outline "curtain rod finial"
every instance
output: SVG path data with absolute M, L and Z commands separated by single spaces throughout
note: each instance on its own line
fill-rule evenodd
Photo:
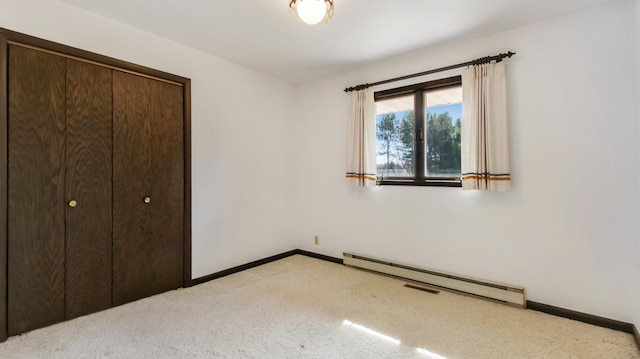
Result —
M 346 87 L 344 91 L 347 92 L 358 91 L 371 87 L 371 85 L 366 83 L 356 86 L 347 88 Z

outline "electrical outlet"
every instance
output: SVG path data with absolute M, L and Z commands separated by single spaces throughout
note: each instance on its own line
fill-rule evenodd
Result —
M 319 245 L 319 237 L 320 236 L 316 235 L 314 237 L 314 243 L 315 245 Z

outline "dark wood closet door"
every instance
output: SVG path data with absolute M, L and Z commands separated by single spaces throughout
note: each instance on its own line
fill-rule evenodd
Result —
M 116 71 L 113 75 L 114 106 L 113 141 L 113 211 L 114 251 L 113 274 L 114 279 L 113 304 L 118 305 L 180 287 L 182 283 L 183 268 L 184 198 L 183 173 L 184 165 L 182 87 Z
M 112 178 L 111 174 L 112 158 L 112 70 L 98 66 L 73 60 L 67 60 L 66 75 L 66 262 L 66 318 L 69 319 L 111 307 L 112 299 Z
M 154 239 L 161 238 L 154 248 L 154 261 L 158 267 L 162 267 L 162 272 L 154 274 L 157 285 L 156 289 L 161 292 L 182 287 L 183 283 L 184 257 L 184 156 L 183 111 L 183 90 L 181 86 L 169 84 L 165 82 L 151 80 L 152 105 L 151 142 L 152 165 L 151 170 L 152 186 L 150 191 L 152 200 L 151 225 L 151 234 Z
M 65 277 L 64 186 L 65 116 L 65 59 L 54 55 L 11 45 L 9 49 L 9 78 L 8 213 L 8 331 L 10 336 L 65 320 L 64 283 Z

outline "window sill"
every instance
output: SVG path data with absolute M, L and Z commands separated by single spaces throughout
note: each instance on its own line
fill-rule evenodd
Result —
M 383 179 L 377 179 L 376 184 L 380 186 L 391 185 L 418 186 L 448 187 L 456 187 L 461 188 L 462 186 L 460 179 L 456 178 L 451 178 L 433 179 L 429 178 L 421 180 L 417 180 L 412 178 L 387 178 Z

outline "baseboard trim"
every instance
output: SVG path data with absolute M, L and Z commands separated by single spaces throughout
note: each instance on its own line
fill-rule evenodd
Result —
M 633 335 L 635 327 L 633 324 L 593 315 L 575 311 L 554 306 L 530 301 L 527 301 L 527 309 L 538 311 L 553 315 L 586 323 L 602 327 L 625 332 Z M 637 340 L 637 330 L 635 330 L 636 338 Z
M 282 253 L 258 260 L 231 268 L 218 272 L 193 279 L 191 281 L 189 286 L 197 285 L 249 269 L 297 254 L 306 256 L 331 262 L 341 264 L 343 264 L 343 260 L 340 258 L 333 257 L 316 253 L 298 249 L 293 250 Z
M 310 257 L 327 261 L 339 264 L 343 264 L 343 259 L 316 253 L 303 250 L 297 249 L 295 254 L 298 254 Z
M 640 334 L 636 325 L 633 325 L 633 332 L 636 342 L 638 346 L 638 349 L 640 349 Z
M 231 268 L 218 272 L 200 277 L 191 280 L 190 286 L 198 285 L 209 281 L 230 275 L 278 260 L 297 254 L 297 250 L 293 250 L 286 252 L 282 253 L 258 260 Z

